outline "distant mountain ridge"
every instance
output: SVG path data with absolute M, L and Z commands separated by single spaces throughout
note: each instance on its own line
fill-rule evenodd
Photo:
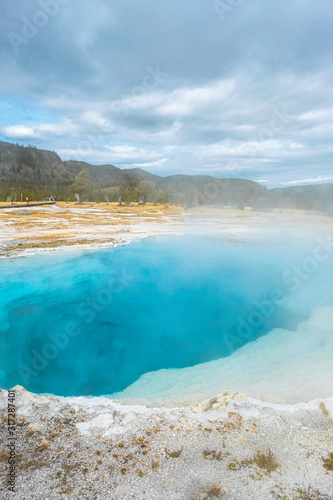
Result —
M 114 186 L 123 181 L 131 180 L 140 182 L 143 180 L 153 181 L 161 178 L 159 176 L 152 174 L 140 169 L 120 169 L 111 164 L 95 166 L 85 162 L 72 160 L 63 162 L 56 152 L 45 150 L 41 150 L 33 146 L 24 146 L 0 141 L 0 182 L 16 184 L 24 184 L 28 183 L 38 186 L 42 186 L 46 183 L 56 185 L 57 183 L 66 184 L 71 184 L 81 170 L 87 169 L 93 182 L 107 186 Z
M 326 184 L 269 189 L 256 182 L 244 179 L 228 178 L 219 179 L 210 176 L 198 175 L 176 175 L 161 177 L 138 168 L 128 169 L 121 169 L 111 164 L 97 166 L 81 161 L 62 161 L 56 152 L 38 149 L 33 146 L 24 146 L 0 141 L 0 182 L 14 188 L 27 186 L 49 190 L 54 190 L 70 186 L 81 171 L 87 169 L 95 189 L 113 189 L 122 186 L 134 187 L 143 182 L 153 183 L 157 188 L 168 193 L 170 200 L 176 203 L 195 205 L 196 204 L 229 205 L 238 207 L 251 206 L 258 209 L 287 208 L 313 210 L 333 215 L 333 184 Z

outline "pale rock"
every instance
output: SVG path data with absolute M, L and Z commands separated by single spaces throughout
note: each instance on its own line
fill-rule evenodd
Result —
M 327 416 L 332 420 L 333 420 L 333 398 L 330 398 L 325 400 L 320 403 L 320 410 Z
M 83 435 L 89 435 L 93 434 L 97 430 L 103 430 L 108 429 L 114 422 L 113 416 L 108 413 L 103 413 L 87 422 L 81 422 L 76 424 L 78 431 Z

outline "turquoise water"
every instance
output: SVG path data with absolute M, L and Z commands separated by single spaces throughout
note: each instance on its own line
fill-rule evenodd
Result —
M 296 278 L 291 279 L 291 268 L 313 254 L 313 248 L 291 248 L 287 242 L 270 246 L 258 243 L 246 244 L 227 244 L 211 237 L 159 237 L 134 242 L 127 246 L 83 253 L 66 252 L 0 261 L 0 386 L 7 389 L 19 383 L 32 392 L 65 395 L 101 395 L 122 391 L 145 373 L 163 368 L 182 368 L 227 356 L 243 344 L 265 334 L 276 327 L 295 329 L 300 321 L 308 318 L 314 307 L 333 304 L 331 281 L 333 268 L 332 259 L 321 263 L 296 285 Z M 256 315 L 264 302 L 271 299 L 273 290 L 278 290 L 283 299 L 266 314 Z

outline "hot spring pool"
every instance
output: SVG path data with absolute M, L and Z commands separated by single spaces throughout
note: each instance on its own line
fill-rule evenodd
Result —
M 261 243 L 228 244 L 215 237 L 169 237 L 140 240 L 122 247 L 96 251 L 47 254 L 0 261 L 0 357 L 0 386 L 7 389 L 19 383 L 32 392 L 67 396 L 116 394 L 117 398 L 144 398 L 157 400 L 194 394 L 213 395 L 227 389 L 247 391 L 263 398 L 268 389 L 282 400 L 304 398 L 304 377 L 308 377 L 312 369 L 332 369 L 332 324 L 331 320 L 333 260 L 329 251 L 322 248 L 316 255 L 314 246 L 291 247 L 287 242 L 272 245 Z M 318 385 L 311 378 L 309 391 L 318 391 Z M 317 307 L 325 308 L 315 314 L 315 320 L 310 319 Z M 325 382 L 325 394 L 332 387 Z

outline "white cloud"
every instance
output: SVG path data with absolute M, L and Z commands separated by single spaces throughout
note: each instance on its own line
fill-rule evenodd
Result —
M 168 94 L 157 109 L 157 113 L 162 115 L 181 116 L 186 116 L 205 107 L 209 107 L 213 105 L 219 104 L 230 95 L 235 88 L 236 83 L 234 79 L 229 79 L 201 87 L 193 88 L 184 88 L 178 89 Z
M 299 177 L 314 179 L 313 169 L 322 168 L 323 179 L 327 179 L 326 171 L 331 167 L 325 157 L 333 152 L 333 146 L 330 140 L 333 132 L 333 108 L 323 108 L 323 101 L 330 93 L 325 87 L 326 76 L 323 71 L 318 73 L 318 80 L 313 76 L 303 79 L 302 75 L 289 72 L 274 80 L 267 76 L 265 80 L 251 78 L 242 71 L 223 78 L 207 80 L 205 84 L 172 86 L 145 92 L 139 96 L 135 96 L 130 89 L 120 99 L 117 95 L 106 97 L 107 93 L 92 95 L 89 100 L 81 95 L 71 97 L 65 93 L 44 101 L 46 110 L 60 119 L 52 123 L 40 123 L 32 127 L 22 122 L 1 128 L 3 135 L 11 139 L 26 139 L 40 147 L 57 150 L 64 159 L 77 159 L 96 164 L 109 163 L 122 167 L 141 167 L 156 173 L 201 173 L 217 175 L 229 175 L 232 169 L 235 173 L 253 175 L 253 179 L 262 179 L 277 178 L 276 167 L 281 166 L 279 173 L 281 180 L 291 182 L 292 178 L 286 173 Z M 282 118 L 277 122 L 277 110 Z
M 35 130 L 33 127 L 29 127 L 24 125 L 15 125 L 13 126 L 6 126 L 1 128 L 1 132 L 5 137 L 13 139 L 26 139 L 33 138 L 35 135 Z
M 46 138 L 49 136 L 55 137 L 53 136 L 64 136 L 67 134 L 75 132 L 76 126 L 69 120 L 64 119 L 60 122 L 56 123 L 41 123 L 35 126 L 30 127 L 23 125 L 18 125 L 2 127 L 1 131 L 6 137 L 11 138 Z
M 319 120 L 332 119 L 333 117 L 333 108 L 329 108 L 331 109 L 323 109 L 313 110 L 303 113 L 302 113 L 296 118 L 301 121 L 317 122 Z
M 315 184 L 328 182 L 332 182 L 333 180 L 333 176 L 325 176 L 319 175 L 319 176 L 308 178 L 299 179 L 285 182 L 286 185 L 290 185 L 290 186 L 302 184 Z

